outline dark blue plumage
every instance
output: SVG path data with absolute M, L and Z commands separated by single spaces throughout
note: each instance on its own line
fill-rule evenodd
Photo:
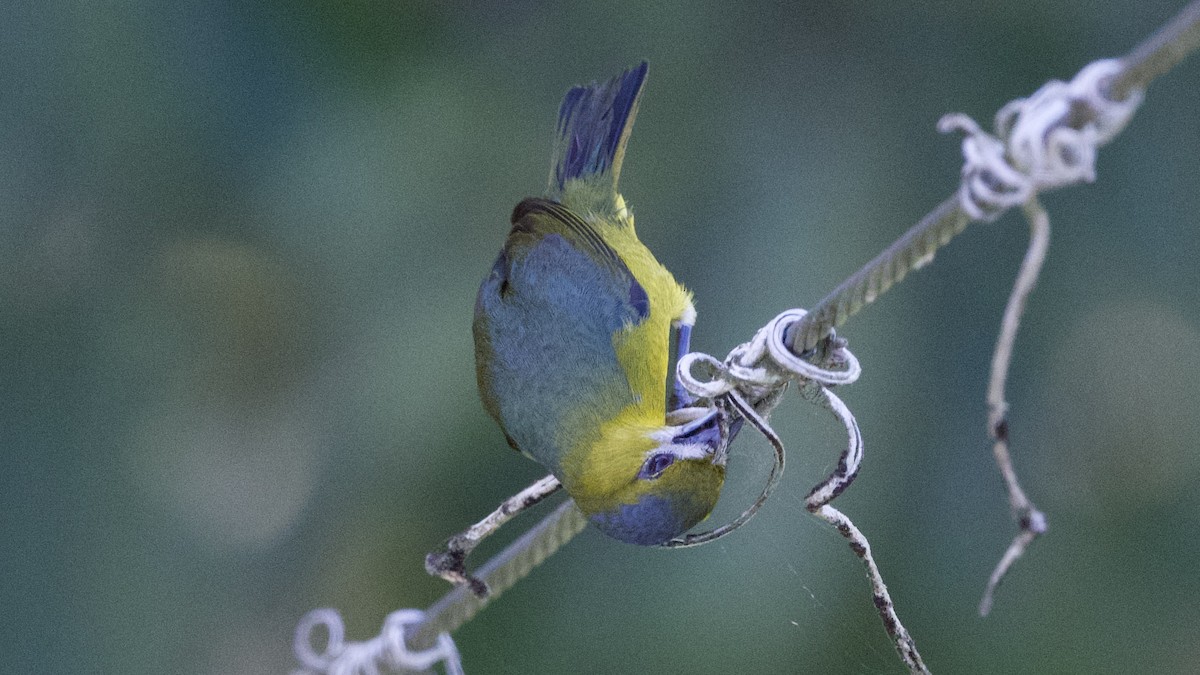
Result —
M 568 180 L 611 172 L 614 186 L 618 177 L 624 146 L 623 140 L 631 126 L 628 122 L 635 113 L 639 93 L 647 72 L 647 64 L 644 62 L 602 85 L 579 86 L 570 90 L 561 104 L 558 121 L 558 142 L 551 181 L 553 188 L 561 192 Z
M 591 520 L 604 533 L 624 542 L 645 546 L 660 544 L 679 533 L 680 512 L 706 512 L 711 509 L 711 504 L 691 498 L 687 493 L 669 496 L 647 495 L 636 503 L 622 504 L 612 511 L 596 513 Z M 686 506 L 681 507 L 680 501 L 685 502 Z

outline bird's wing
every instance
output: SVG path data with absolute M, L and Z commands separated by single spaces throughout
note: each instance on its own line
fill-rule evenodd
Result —
M 613 335 L 649 315 L 649 297 L 617 253 L 586 222 L 560 204 L 545 199 L 527 199 L 514 210 L 512 231 L 492 270 L 479 289 L 474 327 L 478 378 L 485 407 L 502 426 L 511 444 L 556 472 L 566 450 L 597 431 L 600 425 L 633 401 L 634 396 L 614 350 Z

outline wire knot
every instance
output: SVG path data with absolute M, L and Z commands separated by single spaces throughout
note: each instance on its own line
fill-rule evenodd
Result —
M 305 669 L 293 672 L 293 675 L 308 675 L 315 673 L 334 675 L 376 675 L 380 672 L 378 664 L 383 663 L 395 671 L 427 671 L 440 662 L 444 664 L 447 675 L 463 675 L 460 656 L 449 633 L 441 633 L 432 647 L 418 651 L 410 649 L 406 641 L 406 628 L 425 620 L 424 611 L 413 609 L 401 609 L 389 614 L 379 635 L 364 642 L 346 642 L 344 627 L 340 614 L 332 608 L 319 608 L 311 611 L 303 617 L 296 629 L 293 648 L 296 656 Z M 313 647 L 313 633 L 319 626 L 324 626 L 328 635 L 325 650 L 319 654 Z
M 703 398 L 714 399 L 736 389 L 744 393 L 748 401 L 761 401 L 769 398 L 793 379 L 829 386 L 853 383 L 861 374 L 861 367 L 856 357 L 848 350 L 845 340 L 829 335 L 818 364 L 808 359 L 819 354 L 816 350 L 799 356 L 787 346 L 788 330 L 807 314 L 806 309 L 785 310 L 756 332 L 751 340 L 734 348 L 723 362 L 705 353 L 692 352 L 679 359 L 676 375 L 682 386 L 693 395 Z M 696 363 L 703 363 L 711 373 L 710 379 L 703 379 L 692 374 Z
M 964 160 L 959 196 L 962 208 L 972 219 L 992 222 L 1010 208 L 1024 204 L 1041 191 L 1094 180 L 1097 148 L 1114 138 L 1132 117 L 1143 98 L 1142 90 L 1134 90 L 1123 100 L 1115 100 L 1107 94 L 1107 85 L 1121 70 L 1120 60 L 1108 59 L 1087 64 L 1069 83 L 1051 79 L 1030 97 L 1009 102 L 996 114 L 994 134 L 989 134 L 967 115 L 960 113 L 947 114 L 938 123 L 939 132 L 962 131 L 965 135 L 962 145 Z

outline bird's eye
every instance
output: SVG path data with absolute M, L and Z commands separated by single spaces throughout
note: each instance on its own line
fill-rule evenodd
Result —
M 649 479 L 656 479 L 675 461 L 675 457 L 671 454 L 667 453 L 659 453 L 653 455 L 646 460 L 639 475 L 640 478 Z

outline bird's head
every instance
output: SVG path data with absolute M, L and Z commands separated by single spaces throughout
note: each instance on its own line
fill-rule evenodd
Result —
M 606 427 L 581 467 L 578 481 L 568 481 L 567 487 L 581 509 L 600 530 L 619 540 L 640 545 L 661 544 L 686 531 L 707 517 L 716 504 L 724 481 L 729 442 L 740 426 L 740 418 L 731 422 L 726 411 L 715 408 L 690 408 L 673 412 L 668 426 L 650 427 L 619 421 Z

